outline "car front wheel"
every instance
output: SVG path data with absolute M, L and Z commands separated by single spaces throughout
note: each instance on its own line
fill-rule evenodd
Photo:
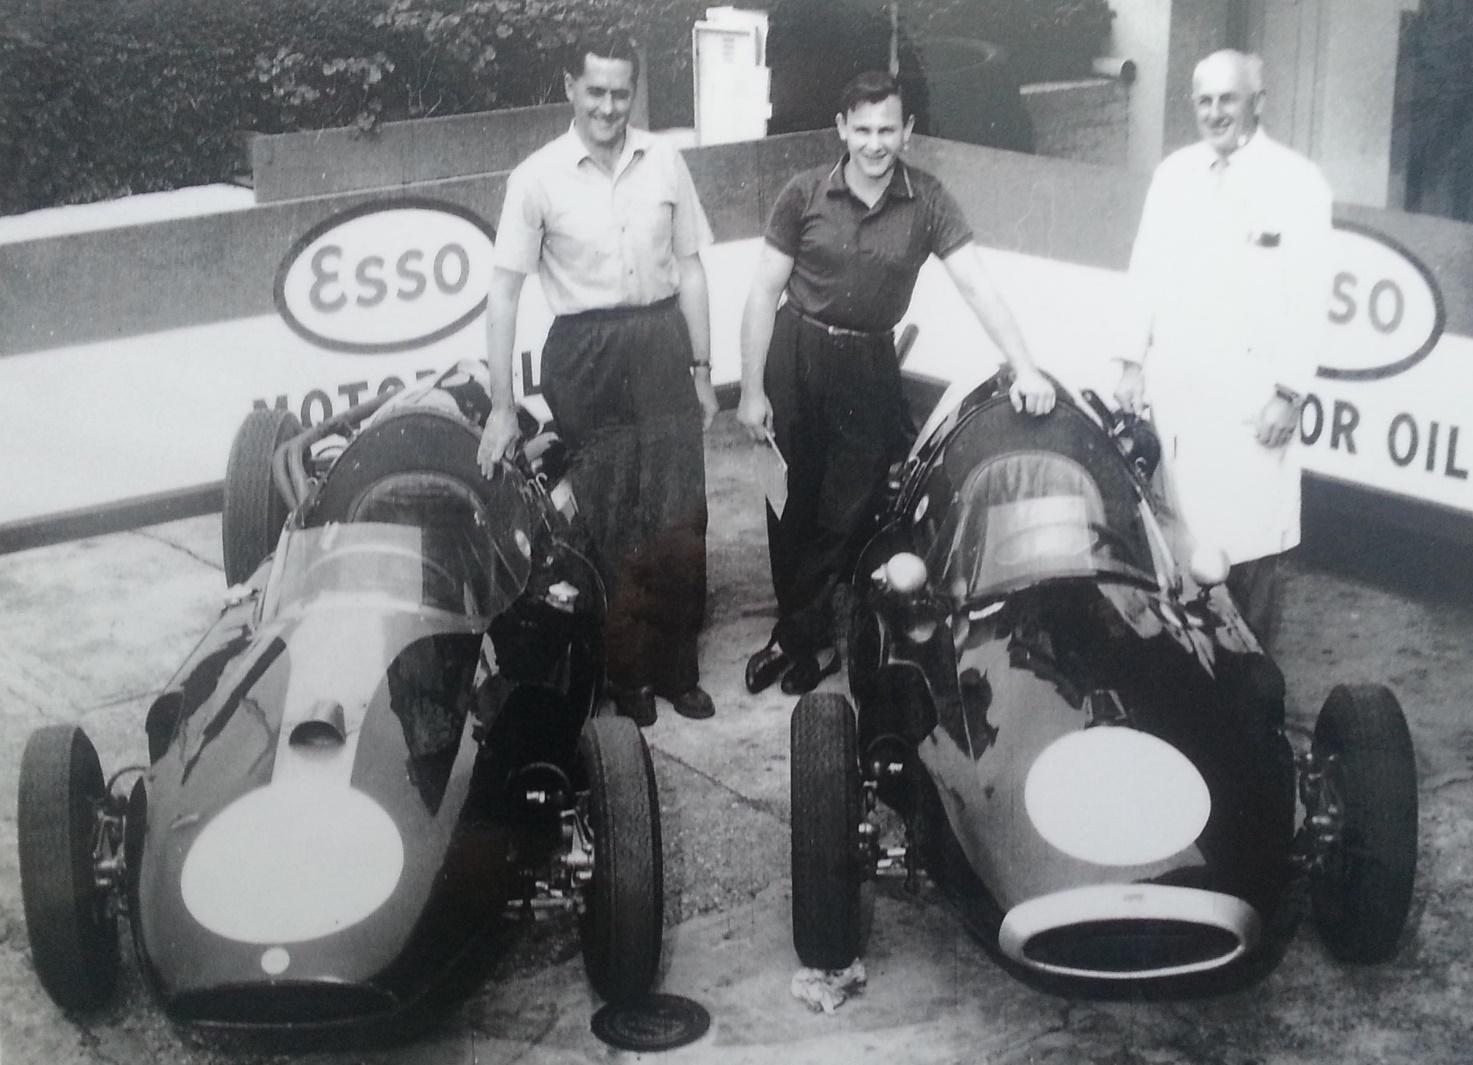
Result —
M 631 719 L 599 716 L 587 722 L 580 741 L 580 753 L 588 784 L 586 815 L 593 848 L 593 868 L 580 929 L 585 968 L 594 989 L 605 1001 L 622 1004 L 642 998 L 654 987 L 661 955 L 663 915 L 663 864 L 658 798 L 651 757 L 641 732 Z
M 860 952 L 866 928 L 859 826 L 863 818 L 855 718 L 847 699 L 837 693 L 815 692 L 801 697 L 791 719 L 791 798 L 792 916 L 794 945 L 802 965 L 824 969 L 841 969 L 853 962 Z
M 96 750 L 79 727 L 54 724 L 37 730 L 28 739 L 21 761 L 17 821 L 21 889 L 33 964 L 40 982 L 56 1003 L 66 1009 L 85 1010 L 100 1005 L 113 988 L 119 963 L 116 917 L 105 891 L 98 889 L 94 861 L 105 785 Z
M 1417 856 L 1418 803 L 1415 759 L 1408 727 L 1395 695 L 1381 685 L 1339 686 L 1332 691 L 1316 722 L 1312 746 L 1313 762 L 1321 776 L 1316 813 L 1331 830 L 1311 877 L 1312 914 L 1321 937 L 1332 954 L 1346 961 L 1369 962 L 1387 960 L 1394 952 L 1410 908 Z

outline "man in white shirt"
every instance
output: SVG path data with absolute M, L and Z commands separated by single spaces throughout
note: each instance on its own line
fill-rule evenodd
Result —
M 478 456 L 487 475 L 515 447 L 518 436 L 512 381 L 512 357 L 519 298 L 526 275 L 537 273 L 555 319 L 542 352 L 542 385 L 553 419 L 573 458 L 569 477 L 594 542 L 609 601 L 605 648 L 608 683 L 620 712 L 646 726 L 656 719 L 655 695 L 665 698 L 685 717 L 706 718 L 715 708 L 698 682 L 697 637 L 704 615 L 706 507 L 702 434 L 718 410 L 710 378 L 708 288 L 699 253 L 713 238 L 683 158 L 666 142 L 627 124 L 640 69 L 632 42 L 613 34 L 580 42 L 565 73 L 565 89 L 573 110 L 573 128 L 523 161 L 510 175 L 496 238 L 495 263 L 488 299 L 488 358 L 492 404 Z
M 1116 398 L 1126 410 L 1140 414 L 1148 404 L 1162 442 L 1166 496 L 1184 526 L 1187 550 L 1221 551 L 1229 565 L 1228 586 L 1261 642 L 1271 643 L 1278 620 L 1278 569 L 1282 554 L 1300 542 L 1300 467 L 1295 450 L 1300 410 L 1318 364 L 1327 308 L 1331 191 L 1315 164 L 1269 138 L 1258 124 L 1264 97 L 1261 60 L 1235 51 L 1221 51 L 1204 58 L 1194 72 L 1192 98 L 1201 140 L 1166 157 L 1153 176 L 1131 259 L 1130 279 L 1141 331 L 1140 346 L 1126 356 Z

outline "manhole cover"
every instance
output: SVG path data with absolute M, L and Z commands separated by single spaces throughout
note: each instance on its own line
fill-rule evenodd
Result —
M 619 1049 L 640 1052 L 664 1051 L 689 1044 L 703 1036 L 710 1027 L 710 1016 L 707 1010 L 697 1002 L 680 996 L 658 993 L 625 1005 L 605 1005 L 593 1015 L 591 1026 L 593 1033 L 605 1043 Z

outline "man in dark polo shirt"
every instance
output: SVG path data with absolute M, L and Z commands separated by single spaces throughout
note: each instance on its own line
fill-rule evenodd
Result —
M 1011 314 L 982 269 L 973 245 L 973 233 L 958 205 L 936 178 L 899 160 L 913 125 L 895 79 L 882 72 L 860 74 L 844 88 L 836 124 L 847 151 L 838 164 L 801 173 L 785 187 L 774 206 L 742 320 L 742 393 L 737 417 L 757 441 L 773 437 L 787 464 L 787 501 L 780 519 L 769 514 L 769 553 L 779 615 L 769 643 L 749 658 L 745 683 L 754 694 L 781 676 L 784 693 L 806 693 L 839 667 L 831 614 L 831 595 L 854 547 L 852 542 L 890 465 L 907 447 L 912 432 L 902 396 L 892 330 L 909 305 L 919 270 L 929 255 L 938 255 L 965 301 L 1012 367 L 1011 401 L 1017 410 L 1044 415 L 1055 405 L 1054 388 L 1034 365 Z

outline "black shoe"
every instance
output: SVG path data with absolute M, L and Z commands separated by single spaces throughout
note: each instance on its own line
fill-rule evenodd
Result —
M 657 710 L 654 692 L 652 686 L 646 685 L 628 689 L 616 689 L 612 696 L 618 713 L 633 720 L 639 727 L 649 727 L 657 721 Z
M 786 695 L 801 695 L 811 691 L 826 677 L 836 673 L 840 666 L 840 658 L 837 650 L 830 649 L 828 662 L 821 665 L 816 655 L 804 655 L 794 657 L 792 666 L 782 678 L 781 689 Z
M 745 672 L 745 683 L 749 693 L 756 694 L 764 690 L 777 680 L 791 666 L 792 660 L 774 641 L 751 656 L 748 660 Z
M 701 687 L 696 686 L 684 692 L 670 697 L 673 708 L 677 713 L 686 718 L 696 720 L 708 719 L 714 716 L 715 708 L 713 700 Z

